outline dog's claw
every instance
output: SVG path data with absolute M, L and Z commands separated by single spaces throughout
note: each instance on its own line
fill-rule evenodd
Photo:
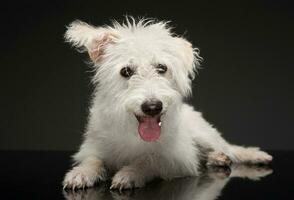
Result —
M 110 187 L 110 189 L 111 191 L 114 187 L 113 183 Z
M 66 189 L 68 184 L 66 184 L 63 186 L 63 190 L 65 190 Z

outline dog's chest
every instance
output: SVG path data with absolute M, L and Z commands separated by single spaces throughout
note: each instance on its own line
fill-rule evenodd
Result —
M 140 141 L 140 138 L 132 137 L 128 138 L 128 136 L 120 138 L 116 137 L 108 138 L 108 140 L 103 143 L 104 148 L 104 158 L 106 165 L 111 168 L 117 169 L 121 168 L 121 167 L 129 164 L 133 161 L 144 156 L 155 152 L 158 147 L 157 148 L 155 144 L 144 144 L 145 142 L 144 141 Z
M 176 145 L 171 145 L 167 143 L 147 143 L 143 141 L 139 138 L 132 137 L 130 138 L 124 138 L 120 140 L 116 140 L 113 138 L 107 142 L 104 143 L 105 147 L 104 156 L 104 160 L 107 167 L 112 170 L 117 171 L 123 167 L 131 164 L 138 159 L 142 160 L 152 154 L 156 155 L 161 158 L 155 162 L 160 162 L 160 165 L 166 166 L 163 173 L 167 173 L 166 177 L 167 176 L 175 176 L 171 174 L 182 175 L 180 174 L 189 175 L 194 175 L 197 167 L 197 160 L 194 152 L 186 152 L 190 149 L 187 145 L 185 148 L 181 148 Z M 168 170 L 171 165 L 172 169 Z

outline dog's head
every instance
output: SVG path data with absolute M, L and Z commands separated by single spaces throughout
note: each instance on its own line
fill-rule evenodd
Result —
M 181 103 L 183 98 L 191 95 L 191 81 L 195 75 L 195 71 L 200 59 L 198 52 L 186 39 L 177 36 L 172 33 L 166 22 L 156 22 L 153 20 L 140 20 L 136 22 L 132 19 L 127 19 L 125 23 L 121 24 L 114 22 L 112 26 L 94 27 L 80 21 L 76 21 L 69 25 L 68 29 L 65 35 L 66 40 L 82 51 L 87 51 L 94 66 L 95 72 L 93 79 L 99 93 L 96 97 L 111 106 L 117 115 L 122 112 L 126 112 L 133 116 L 133 118 L 138 120 L 138 130 L 141 138 L 147 141 L 154 141 L 159 138 L 161 127 L 161 120 L 164 124 L 164 118 L 168 113 L 176 110 Z

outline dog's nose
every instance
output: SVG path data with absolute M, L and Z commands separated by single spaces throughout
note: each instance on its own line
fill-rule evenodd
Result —
M 154 116 L 158 114 L 162 111 L 162 102 L 158 100 L 150 100 L 152 101 L 147 101 L 142 104 L 141 107 L 142 111 L 147 115 Z

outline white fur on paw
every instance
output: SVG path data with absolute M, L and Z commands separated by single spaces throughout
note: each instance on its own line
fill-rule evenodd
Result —
M 110 189 L 119 189 L 120 191 L 124 189 L 128 189 L 142 187 L 144 186 L 144 182 L 143 177 L 142 177 L 136 173 L 134 169 L 127 167 L 125 167 L 116 173 L 112 180 L 112 183 Z
M 93 169 L 89 167 L 81 166 L 77 166 L 67 173 L 64 179 L 63 184 L 64 189 L 67 188 L 72 188 L 73 190 L 76 188 L 81 188 L 90 187 L 94 185 L 96 181 L 103 178 L 102 173 L 104 173 L 103 170 L 97 171 L 97 169 Z
M 207 165 L 210 166 L 230 166 L 232 163 L 231 159 L 228 156 L 221 152 L 219 152 L 213 151 L 215 152 L 211 152 L 208 154 Z
M 247 148 L 247 153 L 250 154 L 250 160 L 247 162 L 254 164 L 267 164 L 271 162 L 273 158 L 272 156 L 267 153 L 263 151 L 259 150 L 259 148 Z

